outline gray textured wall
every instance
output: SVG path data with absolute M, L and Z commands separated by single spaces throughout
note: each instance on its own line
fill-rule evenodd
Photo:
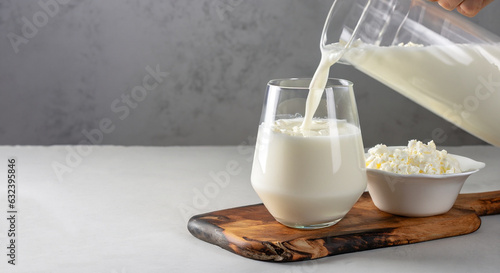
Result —
M 318 42 L 322 25 L 332 1 L 280 0 L 257 0 L 253 1 L 231 0 L 109 0 L 103 1 L 71 0 L 1 0 L 0 5 L 0 145 L 25 144 L 41 145 L 62 144 L 75 144 L 91 139 L 97 144 L 140 145 L 230 145 L 239 144 L 255 137 L 266 82 L 274 77 L 311 77 L 319 60 Z M 481 142 L 393 91 L 348 66 L 338 65 L 332 69 L 333 76 L 354 80 L 365 146 L 371 146 L 377 143 L 404 144 L 409 138 L 430 139 L 435 128 L 442 128 L 448 137 L 443 145 L 475 144 Z M 500 35 L 500 4 L 498 0 L 473 20 Z

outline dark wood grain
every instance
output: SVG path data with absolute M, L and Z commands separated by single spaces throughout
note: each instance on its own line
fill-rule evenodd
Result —
M 368 193 L 364 193 L 348 214 L 338 223 L 331 227 L 314 230 L 300 230 L 286 227 L 278 223 L 268 212 L 262 204 L 253 205 L 229 209 L 198 215 L 191 218 L 188 223 L 188 229 L 195 237 L 245 257 L 259 260 L 281 262 L 307 260 L 357 251 L 408 244 L 461 235 L 467 234 L 475 231 L 480 227 L 481 222 L 478 215 L 484 215 L 500 213 L 499 192 L 460 195 L 455 206 L 445 214 L 429 217 L 418 218 L 400 217 L 380 211 L 374 205 Z
M 476 214 L 480 216 L 489 215 L 500 214 L 500 191 L 494 191 L 492 192 L 476 193 L 464 194 L 460 194 L 455 203 L 454 207 L 457 208 L 473 210 Z

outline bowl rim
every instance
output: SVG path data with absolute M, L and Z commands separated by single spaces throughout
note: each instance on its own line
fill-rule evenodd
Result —
M 473 169 L 469 169 L 465 172 L 446 174 L 400 174 L 386 171 L 378 169 L 374 169 L 366 167 L 366 171 L 378 174 L 387 175 L 396 177 L 407 178 L 438 178 L 436 179 L 443 178 L 449 178 L 454 177 L 467 176 L 477 172 L 481 169 L 485 167 L 485 163 L 478 161 L 472 159 L 467 157 L 449 153 L 447 154 L 457 159 L 462 159 L 471 161 L 477 163 L 478 167 Z M 396 149 L 407 148 L 406 146 L 387 146 L 388 149 L 392 150 Z M 365 152 L 365 157 L 369 156 L 369 152 Z
M 405 178 L 434 178 L 438 179 L 455 177 L 466 176 L 470 175 L 479 171 L 481 169 L 476 169 L 465 172 L 448 174 L 400 174 L 381 170 L 377 169 L 366 168 L 366 172 L 371 172 L 379 174 Z

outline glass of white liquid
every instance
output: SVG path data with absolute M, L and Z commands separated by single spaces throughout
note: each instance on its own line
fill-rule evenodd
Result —
M 277 221 L 289 227 L 304 229 L 311 229 L 327 227 L 335 224 L 345 216 L 365 190 L 366 182 L 364 151 L 352 83 L 341 79 L 328 79 L 317 108 L 306 129 L 302 127 L 311 79 L 294 79 L 271 80 L 268 84 L 258 134 L 251 176 L 252 185 L 268 210 Z

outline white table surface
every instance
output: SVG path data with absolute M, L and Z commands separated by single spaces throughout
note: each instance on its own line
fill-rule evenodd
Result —
M 253 148 L 244 146 L 220 147 L 124 147 L 110 146 L 88 147 L 66 146 L 38 147 L 0 147 L 0 272 L 82 272 L 105 273 L 160 272 L 410 272 L 500 272 L 500 215 L 482 217 L 480 230 L 468 235 L 409 245 L 372 250 L 328 257 L 312 261 L 280 264 L 247 259 L 197 239 L 188 232 L 186 225 L 189 217 L 195 214 L 261 202 L 250 186 L 250 173 Z M 463 147 L 445 147 L 449 152 L 470 157 L 486 163 L 487 167 L 469 178 L 461 192 L 476 192 L 500 190 L 500 149 L 489 146 L 467 146 Z M 15 267 L 7 263 L 7 159 L 13 156 L 17 158 L 17 242 Z M 65 164 L 66 168 L 55 171 L 54 167 Z

